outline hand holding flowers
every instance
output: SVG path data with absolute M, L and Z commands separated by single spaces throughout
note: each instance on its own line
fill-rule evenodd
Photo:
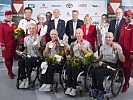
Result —
M 88 65 L 93 64 L 96 58 L 93 53 L 94 52 L 88 52 L 84 57 L 84 65 Z
M 78 57 L 72 57 L 68 60 L 68 64 L 72 67 L 80 67 L 82 63 L 82 59 Z
M 15 39 L 19 39 L 23 37 L 24 37 L 25 33 L 23 29 L 21 28 L 16 28 L 14 31 L 14 35 Z

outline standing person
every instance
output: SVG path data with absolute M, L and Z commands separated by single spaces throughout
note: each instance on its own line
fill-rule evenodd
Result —
M 97 30 L 98 40 L 98 46 L 100 46 L 104 44 L 105 42 L 105 36 L 108 31 L 109 25 L 108 21 L 108 17 L 107 14 L 102 14 L 101 18 L 101 22 L 99 26 L 98 24 Z
M 35 20 L 31 18 L 33 12 L 32 8 L 28 7 L 27 6 L 24 10 L 24 17 L 25 15 L 24 19 L 21 19 L 18 25 L 18 27 L 23 29 L 25 32 L 25 36 L 29 35 L 30 34 L 28 30 L 28 27 L 30 23 L 32 23 L 36 24 L 36 21 Z M 22 52 L 24 49 L 24 38 L 21 38 L 19 41 L 19 48 Z
M 130 10 L 128 10 L 124 12 L 125 20 L 125 22 L 122 26 L 120 34 L 119 42 L 123 49 L 123 50 L 125 57 L 126 60 L 125 61 L 123 64 L 124 71 L 125 81 L 122 91 L 122 92 L 126 92 L 129 87 L 129 80 L 131 75 L 131 71 L 133 59 L 133 24 L 130 24 L 132 17 L 131 18 L 132 11 Z
M 78 57 L 82 59 L 83 59 L 84 55 L 88 53 L 89 51 L 93 51 L 91 49 L 91 45 L 88 41 L 83 39 L 83 33 L 82 29 L 78 28 L 77 30 L 76 28 L 75 35 L 77 39 L 77 40 L 71 43 L 70 47 L 70 51 L 72 55 L 70 56 L 74 57 Z M 67 91 L 66 89 L 65 94 L 72 96 L 76 96 L 76 92 L 77 80 L 78 75 L 81 71 L 85 70 L 84 67 L 81 66 L 73 67 L 69 65 L 67 65 L 66 69 L 67 81 L 66 83 L 67 87 Z
M 42 37 L 37 34 L 36 35 L 37 25 L 33 23 L 30 23 L 28 27 L 28 29 L 30 33 L 30 35 L 29 35 L 24 38 L 24 44 L 25 50 L 22 52 L 17 52 L 19 56 L 20 54 L 20 57 L 22 53 L 28 54 L 29 58 L 29 59 L 20 58 L 18 62 L 19 70 L 21 76 L 20 80 L 21 78 L 22 82 L 19 87 L 20 88 L 28 88 L 29 86 L 30 79 L 32 70 L 32 68 L 37 66 L 38 62 L 37 61 L 42 54 L 41 51 L 43 51 L 43 50 L 45 46 L 44 42 L 42 38 Z
M 83 34 L 83 39 L 84 39 L 90 42 L 91 43 L 93 52 L 96 51 L 97 46 L 96 48 L 97 44 L 97 33 L 96 26 L 94 25 L 92 25 L 92 19 L 90 15 L 88 13 L 84 18 L 84 25 L 81 26 L 82 31 L 83 29 L 84 36 Z
M 97 27 L 97 38 L 98 52 L 99 55 L 100 51 L 99 53 L 100 46 L 105 44 L 105 36 L 108 31 L 109 25 L 108 20 L 108 18 L 107 14 L 102 14 L 101 18 L 101 22 Z
M 54 19 L 50 21 L 48 25 L 47 34 L 49 35 L 51 30 L 54 29 L 56 29 L 58 33 L 59 37 L 59 39 L 61 39 L 62 41 L 63 37 L 63 36 L 65 32 L 65 21 L 59 18 L 60 14 L 60 10 L 59 9 L 55 9 L 53 12 Z
M 38 29 L 37 32 L 38 30 L 38 35 L 42 36 L 44 40 L 45 44 L 46 42 L 47 37 L 46 34 L 47 30 L 47 26 L 44 21 L 45 21 L 45 16 L 42 14 L 38 14 L 37 17 L 38 21 L 37 25 Z
M 9 77 L 11 78 L 9 79 L 14 79 L 15 75 L 12 71 L 13 61 L 14 55 L 15 57 L 16 42 L 14 36 L 14 29 L 16 29 L 16 25 L 13 21 L 12 23 L 12 12 L 10 11 L 6 11 L 5 14 L 5 18 L 4 22 L 1 22 L 0 25 L 0 41 L 2 52 L 2 56 L 3 56 L 5 60 L 4 59 L 5 65 L 7 68 Z
M 113 20 L 111 21 L 110 22 L 110 23 L 109 27 L 108 32 L 112 32 L 114 35 L 114 39 L 115 37 L 114 42 L 118 42 L 121 28 L 123 24 L 125 21 L 126 20 L 122 17 L 123 13 L 122 9 L 121 8 L 117 8 L 115 13 L 116 17 L 117 18 Z
M 52 17 L 52 13 L 50 12 L 46 12 L 46 19 L 45 24 L 48 25 L 51 20 Z
M 76 40 L 75 35 L 75 31 L 76 29 L 82 27 L 80 26 L 84 24 L 83 20 L 78 19 L 79 14 L 78 10 L 73 10 L 72 13 L 72 19 L 68 21 L 67 22 L 66 27 L 66 31 L 65 29 L 66 34 L 68 37 L 68 44 L 70 44 L 74 41 Z

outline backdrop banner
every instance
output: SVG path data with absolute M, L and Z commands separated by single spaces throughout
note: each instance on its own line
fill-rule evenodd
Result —
M 11 5 L 9 4 L 0 4 L 0 22 L 4 20 L 5 18 L 5 14 L 4 16 L 5 11 L 7 11 L 11 10 Z
M 37 20 L 36 16 L 40 13 L 44 13 L 44 14 L 49 11 L 53 13 L 54 8 L 55 9 L 59 9 L 61 14 L 60 18 L 65 20 L 66 21 L 71 19 L 72 10 L 78 10 L 79 12 L 79 19 L 82 19 L 83 20 L 85 15 L 88 14 L 92 16 L 92 19 L 94 24 L 98 24 L 100 20 L 101 16 L 103 13 L 107 13 L 107 1 L 105 0 L 78 0 L 74 1 L 70 0 L 66 1 L 68 0 L 61 1 L 58 0 L 54 1 L 24 1 L 24 8 L 27 7 L 31 7 L 33 9 L 33 13 L 32 18 L 36 20 Z

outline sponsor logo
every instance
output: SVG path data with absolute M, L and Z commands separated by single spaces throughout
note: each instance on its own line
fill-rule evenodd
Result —
M 45 3 L 43 3 L 40 8 L 48 8 Z
M 51 5 L 51 7 L 61 7 L 61 5 Z
M 98 21 L 94 21 L 93 24 L 98 25 L 100 23 Z
M 35 8 L 35 4 L 28 4 L 28 7 L 33 8 Z
M 87 4 L 78 4 L 78 7 L 87 7 Z
M 68 12 L 65 14 L 68 16 L 70 16 L 70 13 Z
M 102 7 L 99 5 L 92 5 L 92 7 Z
M 67 3 L 66 6 L 68 8 L 72 8 L 73 6 L 73 4 L 69 3 Z

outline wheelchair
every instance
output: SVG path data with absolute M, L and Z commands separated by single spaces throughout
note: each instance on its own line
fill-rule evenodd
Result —
M 52 83 L 51 89 L 52 91 L 56 91 L 57 92 L 58 91 L 58 87 L 59 85 L 63 87 L 64 85 L 64 80 L 63 76 L 64 70 L 66 66 L 66 60 L 64 57 L 60 62 L 56 64 L 57 63 L 52 64 L 50 64 L 54 67 L 58 66 L 60 68 L 55 69 L 51 69 L 54 70 L 53 82 Z M 40 82 L 40 86 L 42 86 L 43 82 L 44 83 L 42 79 L 43 79 L 43 74 L 40 74 L 40 79 L 39 77 Z M 42 61 L 47 61 L 45 59 Z M 42 70 L 41 68 L 41 70 L 40 73 Z
M 90 69 L 90 66 L 84 66 L 83 64 L 82 68 L 83 66 L 83 70 L 80 71 L 77 77 L 77 86 L 76 86 L 78 94 L 81 96 L 83 95 L 83 91 L 84 89 L 86 93 L 87 92 L 90 90 L 91 84 L 91 78 L 90 78 L 88 73 Z M 67 82 L 67 78 L 65 66 L 63 70 L 62 71 L 62 75 L 61 73 L 62 78 L 61 76 L 62 82 L 63 84 L 62 85 L 64 88 L 64 92 L 65 92 L 67 88 L 66 84 Z
M 111 97 L 116 97 L 120 92 L 123 86 L 124 78 L 124 74 L 122 66 L 119 64 L 118 65 L 117 69 L 115 69 L 107 64 L 103 62 L 101 63 L 105 64 L 105 67 L 106 65 L 108 69 L 112 70 L 112 73 L 110 75 L 106 76 L 105 77 L 103 84 L 105 90 L 104 91 L 104 100 L 110 100 Z M 92 67 L 96 67 L 95 66 L 93 63 L 90 68 Z M 90 94 L 91 96 L 91 92 L 92 92 L 90 89 Z M 91 75 L 88 76 L 91 78 Z M 88 74 L 90 74 L 89 72 Z M 91 83 L 90 85 L 92 85 Z
M 37 60 L 37 66 L 33 67 L 32 70 L 31 76 L 29 80 L 29 88 L 27 89 L 32 88 L 30 89 L 35 89 L 36 80 L 38 79 L 39 84 L 41 81 L 41 77 L 40 73 L 41 75 L 41 70 L 40 66 L 42 61 L 43 61 L 43 58 L 42 57 L 38 57 Z M 19 67 L 18 68 L 18 75 L 16 85 L 17 89 L 21 89 L 19 88 L 20 82 L 22 82 L 22 80 L 20 72 L 21 71 Z M 22 54 L 22 58 L 20 59 L 29 59 L 28 55 L 24 54 Z M 26 70 L 25 68 L 25 71 L 27 74 Z M 27 75 L 26 74 L 26 76 L 27 76 Z

